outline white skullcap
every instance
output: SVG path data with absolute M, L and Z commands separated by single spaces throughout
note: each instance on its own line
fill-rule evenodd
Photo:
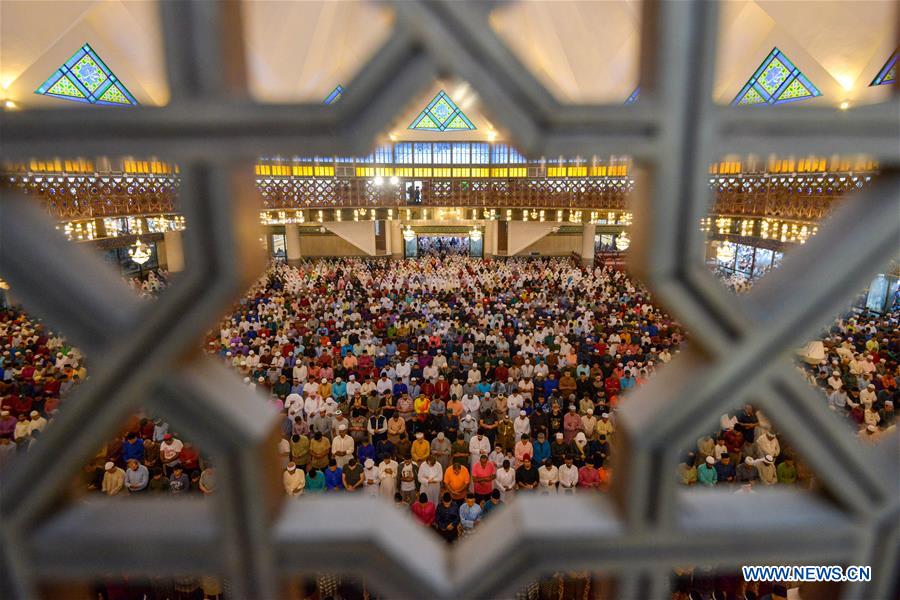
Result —
M 370 458 L 365 460 L 364 466 L 367 468 L 370 468 L 374 466 L 374 464 L 375 464 L 373 459 Z
M 564 437 L 563 433 L 556 433 L 556 438 L 558 439 L 562 439 Z
M 519 413 L 520 416 L 526 416 L 527 414 L 525 410 L 520 410 Z
M 765 457 L 765 461 L 770 463 L 774 461 L 774 457 L 770 454 L 766 454 Z
M 296 464 L 292 462 L 291 462 L 287 464 L 287 470 L 291 472 L 294 472 L 296 469 Z
M 753 464 L 753 459 L 751 456 L 747 456 L 745 459 L 745 463 L 749 465 Z
M 601 418 L 609 418 L 609 416 L 610 416 L 608 412 L 604 412 L 602 413 L 601 414 Z
M 104 466 L 105 470 L 110 470 L 114 468 L 115 466 L 115 464 L 111 461 L 107 461 Z
M 711 456 L 707 456 L 706 461 L 706 463 L 710 464 L 714 464 L 715 463 L 715 459 Z

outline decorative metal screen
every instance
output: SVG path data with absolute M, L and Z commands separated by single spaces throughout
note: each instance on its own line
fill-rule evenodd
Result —
M 3 157 L 153 154 L 182 164 L 181 204 L 188 223 L 185 244 L 187 270 L 155 304 L 141 302 L 85 248 L 75 248 L 22 201 L 5 196 L 0 204 L 0 272 L 26 307 L 50 321 L 91 357 L 93 374 L 2 485 L 2 593 L 5 598 L 34 598 L 39 580 L 84 580 L 118 571 L 155 575 L 216 574 L 229 577 L 236 598 L 276 598 L 281 576 L 325 571 L 358 574 L 384 596 L 413 598 L 504 597 L 543 572 L 584 568 L 617 578 L 619 598 L 664 598 L 672 568 L 691 564 L 732 569 L 746 563 L 873 564 L 873 583 L 842 587 L 847 597 L 887 598 L 895 587 L 900 507 L 897 434 L 875 448 L 863 447 L 789 363 L 788 352 L 833 317 L 896 251 L 900 232 L 900 106 L 897 101 L 840 112 L 829 108 L 761 109 L 715 106 L 711 98 L 718 6 L 711 2 L 644 2 L 640 99 L 632 106 L 562 106 L 509 51 L 486 22 L 490 3 L 398 1 L 395 32 L 334 105 L 257 105 L 248 100 L 239 2 L 160 2 L 172 103 L 162 108 L 25 111 L 0 115 Z M 641 170 L 635 190 L 631 270 L 651 288 L 659 302 L 692 331 L 691 346 L 620 407 L 613 494 L 519 498 L 452 549 L 386 504 L 348 497 L 282 502 L 275 464 L 276 414 L 219 363 L 200 354 L 197 340 L 263 268 L 251 168 L 256 157 L 277 152 L 361 156 L 404 104 L 440 76 L 456 75 L 477 89 L 484 105 L 524 152 L 531 155 L 590 155 L 600 150 L 633 155 Z M 735 299 L 703 266 L 701 222 L 710 201 L 706 169 L 715 158 L 726 153 L 869 153 L 883 165 L 879 181 L 852 201 L 745 296 Z M 138 404 L 162 415 L 219 459 L 224 484 L 213 502 L 163 500 L 55 502 L 70 476 Z M 677 452 L 747 398 L 764 409 L 810 464 L 831 498 L 769 489 L 746 497 L 677 487 Z

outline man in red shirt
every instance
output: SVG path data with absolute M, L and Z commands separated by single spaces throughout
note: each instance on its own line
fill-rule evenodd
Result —
M 429 501 L 427 495 L 424 493 L 420 493 L 417 502 L 412 503 L 411 510 L 417 519 L 426 526 L 430 527 L 435 522 L 436 509 L 435 504 Z
M 472 468 L 472 476 L 474 484 L 473 489 L 479 503 L 488 501 L 494 488 L 494 481 L 496 477 L 496 466 L 493 462 L 488 460 L 487 454 L 481 454 L 479 461 L 474 464 Z

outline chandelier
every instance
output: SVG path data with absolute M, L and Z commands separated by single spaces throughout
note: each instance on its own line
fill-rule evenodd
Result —
M 716 253 L 716 257 L 719 262 L 725 263 L 729 263 L 734 260 L 736 252 L 736 248 L 734 244 L 728 240 L 718 245 Z
M 417 237 L 415 233 L 408 224 L 406 228 L 403 232 L 403 237 L 407 242 L 411 241 Z
M 473 227 L 469 234 L 470 239 L 474 241 L 478 241 L 482 239 L 482 231 L 478 228 L 473 226 Z
M 137 240 L 132 248 L 129 249 L 128 253 L 131 260 L 139 265 L 142 265 L 148 261 L 151 257 L 151 249 L 147 245 L 142 243 L 141 240 Z
M 616 238 L 615 245 L 618 250 L 623 252 L 629 248 L 630 244 L 630 238 L 627 233 L 624 229 Z

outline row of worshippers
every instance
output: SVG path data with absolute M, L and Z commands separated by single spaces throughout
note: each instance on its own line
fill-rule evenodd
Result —
M 708 486 L 725 485 L 734 487 L 740 492 L 752 492 L 756 485 L 800 484 L 808 488 L 812 487 L 812 476 L 803 461 L 796 461 L 793 449 L 782 447 L 782 443 L 765 414 L 747 403 L 742 411 L 735 415 L 722 415 L 720 429 L 713 435 L 707 435 L 698 439 L 696 445 L 685 454 L 678 466 L 679 479 L 682 484 Z

